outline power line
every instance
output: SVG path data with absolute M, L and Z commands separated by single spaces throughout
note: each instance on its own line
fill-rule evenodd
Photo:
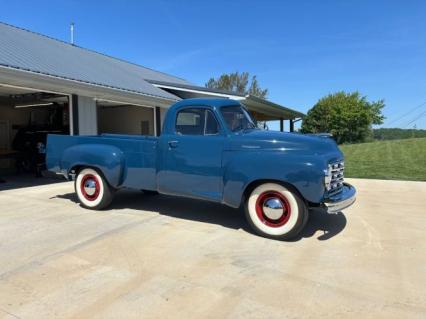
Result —
M 414 111 L 421 107 L 426 105 L 426 101 L 422 103 L 409 110 L 408 112 L 397 118 L 393 120 L 386 124 L 388 126 L 393 123 L 397 122 L 402 119 L 408 115 L 409 115 Z
M 415 122 L 422 117 L 426 115 L 426 110 L 424 111 L 409 122 L 407 122 L 409 123 L 404 126 L 407 127 L 414 122 Z

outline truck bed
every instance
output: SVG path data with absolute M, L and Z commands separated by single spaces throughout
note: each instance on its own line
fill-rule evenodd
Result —
M 112 174 L 120 174 L 116 185 L 111 185 L 115 187 L 127 187 L 153 190 L 157 190 L 156 179 L 156 174 L 157 170 L 156 161 L 158 137 L 149 136 L 108 134 L 92 136 L 71 136 L 48 134 L 46 161 L 47 169 L 68 177 L 73 170 L 78 169 L 79 163 L 93 163 L 92 167 L 99 168 Z M 121 162 L 118 168 L 117 161 Z

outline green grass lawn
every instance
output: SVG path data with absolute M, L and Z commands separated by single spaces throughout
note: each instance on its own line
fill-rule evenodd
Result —
M 380 141 L 368 143 L 345 145 L 340 146 L 345 156 L 345 177 L 385 179 L 426 181 L 426 138 L 409 139 L 386 141 Z

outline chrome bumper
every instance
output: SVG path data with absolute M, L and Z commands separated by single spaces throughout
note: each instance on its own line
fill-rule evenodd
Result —
M 338 194 L 334 195 L 326 200 L 324 203 L 329 213 L 334 213 L 339 212 L 344 209 L 350 206 L 355 202 L 356 198 L 356 189 L 351 185 L 347 183 L 344 183 L 342 192 Z

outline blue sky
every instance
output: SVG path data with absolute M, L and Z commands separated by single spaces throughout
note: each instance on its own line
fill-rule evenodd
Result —
M 204 85 L 208 78 L 225 72 L 246 71 L 257 75 L 261 85 L 269 89 L 269 100 L 306 112 L 322 96 L 340 90 L 352 91 L 358 90 L 372 100 L 385 98 L 386 106 L 384 112 L 387 118 L 384 126 L 426 128 L 426 5 L 426 1 L 250 1 L 75 1 L 16 1 L 1 1 L 0 20 L 18 26 L 64 40 L 69 41 L 69 22 L 75 22 L 75 40 L 78 45 L 182 77 L 198 85 Z M 414 107 L 425 104 L 410 112 Z

